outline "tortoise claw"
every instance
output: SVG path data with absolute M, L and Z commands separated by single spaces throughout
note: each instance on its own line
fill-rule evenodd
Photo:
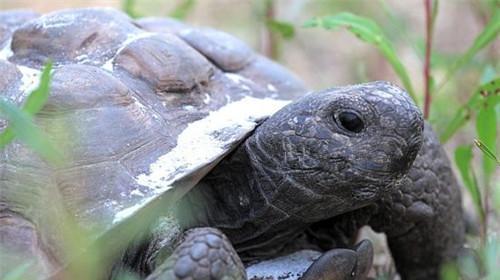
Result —
M 365 239 L 360 242 L 354 246 L 353 250 L 355 250 L 357 254 L 357 262 L 356 271 L 357 279 L 363 279 L 367 278 L 367 276 L 371 268 L 373 263 L 373 259 L 374 251 L 371 241 Z
M 371 267 L 373 258 L 373 247 L 370 241 L 366 240 L 363 240 L 351 249 L 333 249 L 325 253 L 308 268 L 301 278 L 301 280 L 351 280 L 366 279 L 368 273 Z

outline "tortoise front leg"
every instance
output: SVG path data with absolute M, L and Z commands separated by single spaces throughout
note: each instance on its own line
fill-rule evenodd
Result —
M 464 241 L 464 222 L 460 191 L 446 156 L 430 127 L 426 125 L 424 131 L 424 140 L 423 145 L 407 177 L 401 187 L 387 198 L 382 200 L 379 211 L 372 219 L 370 223 L 375 230 L 385 232 L 388 238 L 388 242 L 398 271 L 404 279 L 438 279 L 441 267 L 445 262 L 453 260 L 460 254 Z
M 156 267 L 152 273 L 146 278 L 147 280 L 166 279 L 178 280 L 185 279 L 199 280 L 206 279 L 214 279 L 241 280 L 246 279 L 246 271 L 238 255 L 225 235 L 220 231 L 214 228 L 205 227 L 203 228 L 194 228 L 186 231 L 183 236 L 179 244 L 170 257 Z

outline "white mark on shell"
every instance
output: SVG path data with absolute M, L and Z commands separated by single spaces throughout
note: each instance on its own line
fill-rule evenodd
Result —
M 263 99 L 247 96 L 240 100 L 228 104 L 216 111 L 211 112 L 205 118 L 189 124 L 177 138 L 177 146 L 159 158 L 149 166 L 149 172 L 141 174 L 136 177 L 138 183 L 151 189 L 151 196 L 144 199 L 135 205 L 120 211 L 114 216 L 113 224 L 129 216 L 153 199 L 171 188 L 175 181 L 222 156 L 227 151 L 229 146 L 234 145 L 255 128 L 257 121 L 273 114 L 290 101 L 271 99 Z
M 207 105 L 210 103 L 211 99 L 211 97 L 209 93 L 205 93 L 204 96 L 203 100 L 204 104 L 208 104 Z
M 217 111 L 213 111 L 205 118 L 190 124 L 186 128 L 178 137 L 177 142 L 177 146 L 166 154 L 160 157 L 157 161 L 150 165 L 150 174 L 141 174 L 137 178 L 139 184 L 155 189 L 163 191 L 171 186 L 172 180 L 178 174 L 186 174 L 189 169 L 195 166 L 209 162 L 226 151 L 228 144 L 238 141 L 240 136 L 253 129 L 256 125 L 256 121 L 272 114 L 288 103 L 288 101 L 268 99 L 262 99 L 251 97 L 246 97 L 238 101 L 229 104 L 221 108 Z M 231 131 L 229 136 L 227 131 Z M 223 139 L 219 138 L 223 134 Z
M 116 213 L 115 215 L 112 223 L 116 223 L 130 216 L 138 210 L 140 209 L 146 204 L 153 199 L 155 198 L 153 197 L 149 197 L 134 205 L 130 207 L 124 209 Z
M 9 39 L 6 43 L 4 47 L 0 51 L 0 59 L 6 60 L 13 55 L 13 52 L 11 48 L 11 39 Z
M 117 55 L 130 44 L 135 41 L 144 38 L 152 37 L 159 34 L 155 33 L 149 32 L 141 32 L 139 33 L 133 33 L 129 34 L 127 38 L 121 45 L 116 52 L 115 55 L 104 63 L 101 68 L 110 72 L 113 72 L 113 62 Z
M 144 193 L 137 189 L 134 189 L 130 194 L 135 196 L 139 196 L 144 197 Z
M 271 84 L 267 84 L 267 88 L 268 90 L 273 92 L 277 92 L 277 90 L 275 86 Z
M 38 87 L 40 79 L 41 73 L 39 70 L 23 66 L 18 65 L 17 67 L 22 74 L 21 84 L 19 89 L 23 92 L 25 96 Z
M 49 13 L 49 14 L 44 15 L 37 19 L 36 22 L 37 26 L 35 27 L 39 29 L 61 28 L 70 25 L 74 23 L 76 19 L 76 15 L 71 13 L 61 13 L 56 16 L 52 16 L 54 15 L 53 13 Z
M 234 82 L 238 84 L 241 84 L 245 82 L 249 83 L 253 83 L 252 81 L 238 74 L 232 73 L 225 73 L 224 75 L 228 78 Z

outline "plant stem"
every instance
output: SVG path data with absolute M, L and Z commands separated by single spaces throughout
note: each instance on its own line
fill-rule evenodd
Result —
M 432 0 L 424 0 L 425 13 L 426 35 L 425 39 L 426 43 L 425 51 L 424 74 L 423 72 L 424 78 L 424 86 L 425 90 L 424 95 L 424 118 L 428 119 L 430 111 L 431 99 L 431 91 L 430 89 L 431 77 L 430 73 L 431 69 L 430 61 L 431 57 L 432 45 L 432 32 L 433 28 L 432 11 Z
M 487 242 L 486 237 L 487 237 L 489 220 L 488 218 L 490 211 L 490 207 L 489 200 L 491 191 L 490 188 L 489 182 L 486 182 L 484 192 L 484 212 L 482 232 L 482 241 L 483 245 Z
M 277 59 L 278 55 L 277 39 L 275 34 L 270 30 L 268 23 L 273 21 L 275 17 L 275 6 L 273 0 L 265 0 L 264 13 L 264 19 L 261 37 L 261 49 L 262 53 L 269 57 L 273 59 Z

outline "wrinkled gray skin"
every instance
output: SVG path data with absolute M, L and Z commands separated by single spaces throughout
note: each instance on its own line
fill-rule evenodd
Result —
M 389 244 L 399 272 L 404 279 L 438 279 L 440 265 L 456 257 L 463 243 L 464 233 L 460 195 L 447 158 L 429 126 L 424 127 L 420 113 L 406 94 L 388 83 L 376 82 L 363 85 L 332 89 L 308 95 L 283 109 L 261 124 L 251 136 L 230 156 L 221 163 L 182 201 L 178 211 L 182 228 L 191 229 L 170 258 L 158 266 L 148 258 L 139 261 L 143 269 L 155 272 L 147 279 L 210 279 L 210 265 L 217 263 L 218 270 L 221 264 L 215 256 L 224 255 L 223 268 L 229 279 L 243 279 L 242 264 L 238 261 L 231 262 L 237 252 L 244 264 L 292 252 L 299 249 L 313 249 L 327 252 L 304 275 L 304 279 L 364 279 L 371 264 L 371 246 L 362 250 L 333 248 L 352 248 L 357 230 L 366 224 L 388 235 Z M 349 131 L 340 125 L 339 114 L 346 111 L 355 112 L 363 119 L 364 129 L 358 133 Z M 228 247 L 224 254 L 216 254 L 203 236 L 221 235 L 226 235 L 234 249 Z M 140 253 L 146 256 L 157 255 L 158 248 L 150 245 Z M 175 246 L 169 245 L 167 251 L 173 250 Z

